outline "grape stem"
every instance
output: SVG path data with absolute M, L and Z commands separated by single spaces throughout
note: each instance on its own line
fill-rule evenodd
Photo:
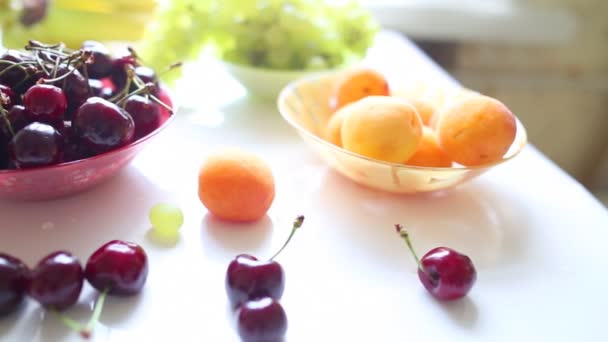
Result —
M 304 215 L 300 215 L 294 220 L 293 225 L 290 234 L 287 239 L 283 245 L 269 260 L 271 261 L 275 259 L 284 249 L 287 246 L 297 230 L 301 227 L 304 221 Z
M 418 266 L 418 268 L 424 272 L 426 272 L 423 267 L 421 263 L 419 258 L 416 253 L 411 242 L 411 240 L 408 233 L 406 229 L 404 229 L 402 225 L 396 223 L 395 228 L 397 232 L 406 243 L 416 262 Z

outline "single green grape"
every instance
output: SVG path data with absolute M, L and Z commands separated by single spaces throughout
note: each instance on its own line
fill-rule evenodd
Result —
M 166 203 L 160 203 L 155 205 L 150 209 L 149 218 L 151 224 L 154 231 L 163 236 L 176 235 L 183 224 L 184 217 L 181 209 L 174 205 Z

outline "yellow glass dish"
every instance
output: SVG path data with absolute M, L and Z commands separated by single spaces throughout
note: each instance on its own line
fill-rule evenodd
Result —
M 295 128 L 304 141 L 318 153 L 322 159 L 338 172 L 357 183 L 375 189 L 396 193 L 414 193 L 429 192 L 454 187 L 482 174 L 488 170 L 515 157 L 527 145 L 527 133 L 522 123 L 517 119 L 517 132 L 514 142 L 502 160 L 493 163 L 471 167 L 457 165 L 442 168 L 432 167 L 421 167 L 390 163 L 369 158 L 339 147 L 325 140 L 325 132 L 328 121 L 332 114 L 329 104 L 333 86 L 339 74 L 333 72 L 305 78 L 290 83 L 280 92 L 277 102 L 278 109 L 284 119 Z M 476 93 L 468 89 L 444 85 L 438 86 L 420 82 L 390 90 L 394 96 L 406 96 L 418 98 L 433 103 L 440 111 L 452 102 Z

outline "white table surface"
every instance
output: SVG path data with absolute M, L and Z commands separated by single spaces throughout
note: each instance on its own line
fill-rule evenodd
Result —
M 306 215 L 305 224 L 278 260 L 285 266 L 287 281 L 283 304 L 289 317 L 288 341 L 593 341 L 605 335 L 606 285 L 608 281 L 608 211 L 581 186 L 530 145 L 515 159 L 450 192 L 432 195 L 398 196 L 361 188 L 329 169 L 282 120 L 273 105 L 244 97 L 242 88 L 211 63 L 189 72 L 188 80 L 201 77 L 200 84 L 181 83 L 180 95 L 201 102 L 186 103 L 174 124 L 154 140 L 121 174 L 98 188 L 73 197 L 41 203 L 0 203 L 0 250 L 18 256 L 31 266 L 46 254 L 59 249 L 72 250 L 83 262 L 98 246 L 113 238 L 140 242 L 150 255 L 150 274 L 143 293 L 130 299 L 108 299 L 93 341 L 238 341 L 224 290 L 224 272 L 232 256 L 246 251 L 262 257 L 271 255 L 289 233 L 291 220 L 298 214 Z M 241 146 L 266 158 L 275 172 L 277 196 L 268 216 L 255 224 L 241 225 L 224 224 L 209 216 L 197 197 L 197 170 L 206 155 L 221 145 Z M 414 261 L 392 227 L 397 222 L 409 228 L 419 255 L 436 245 L 447 245 L 468 254 L 478 267 L 478 281 L 467 299 L 442 305 L 427 294 L 417 279 Z M 401 78 L 424 77 L 449 82 L 449 78 L 405 40 L 384 32 L 373 50 L 369 61 Z M 19 312 L 0 321 L 0 341 L 82 341 L 29 299 Z M 150 237 L 147 210 L 158 201 L 172 201 L 183 208 L 186 220 L 177 243 L 164 246 Z M 78 304 L 67 314 L 88 319 L 95 294 L 87 284 Z

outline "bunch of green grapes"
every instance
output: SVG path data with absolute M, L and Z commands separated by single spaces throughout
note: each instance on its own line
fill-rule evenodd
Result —
M 172 64 L 194 60 L 199 56 L 209 37 L 209 20 L 210 10 L 215 2 L 208 0 L 173 0 L 164 2 L 158 13 L 156 20 L 147 30 L 141 42 L 137 47 L 137 52 L 144 62 L 149 66 L 160 72 L 163 80 L 170 84 L 181 76 L 181 69 L 179 68 L 163 73 Z
M 362 57 L 372 43 L 378 27 L 372 16 L 355 1 L 330 2 L 322 0 L 261 0 L 244 2 L 236 0 L 223 0 L 213 8 L 210 23 L 218 50 L 222 59 L 233 63 L 265 68 L 280 69 L 324 69 L 340 66 Z
M 318 0 L 174 0 L 166 2 L 166 7 L 162 8 L 156 23 L 148 31 L 142 43 L 140 55 L 146 62 L 161 71 L 173 62 L 195 60 L 205 46 L 212 47 L 217 56 L 225 61 L 248 66 L 288 70 L 326 69 L 342 66 L 364 57 L 379 27 L 370 14 L 354 0 L 330 1 Z M 165 81 L 170 82 L 180 76 L 178 72 L 162 76 Z

